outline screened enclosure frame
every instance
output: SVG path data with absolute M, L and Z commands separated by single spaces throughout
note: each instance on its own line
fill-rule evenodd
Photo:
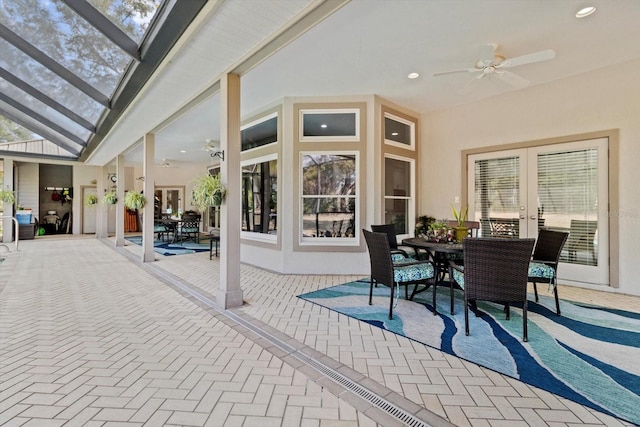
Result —
M 0 95 L 0 115 L 38 136 L 59 148 L 57 153 L 27 147 L 21 152 L 14 148 L 25 145 L 2 144 L 0 152 L 9 155 L 70 160 L 84 160 L 99 144 L 142 88 L 208 0 L 191 0 L 187 2 L 142 0 L 132 7 L 116 2 L 104 4 L 99 11 L 91 0 L 65 0 L 49 4 L 41 0 L 20 0 L 6 6 L 0 12 L 0 46 L 3 50 L 3 57 L 0 61 L 0 82 L 6 87 Z

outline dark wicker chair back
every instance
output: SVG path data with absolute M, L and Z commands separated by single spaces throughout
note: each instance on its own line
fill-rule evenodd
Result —
M 378 233 L 385 233 L 387 236 L 390 249 L 392 253 L 400 253 L 407 257 L 410 255 L 405 250 L 398 247 L 395 225 L 393 224 L 382 224 L 380 225 L 371 225 L 371 231 Z
M 538 231 L 538 236 L 532 259 L 533 262 L 544 264 L 552 269 L 552 276 L 541 275 L 534 270 L 529 272 L 528 280 L 533 283 L 535 297 L 535 301 L 539 302 L 537 287 L 537 283 L 548 283 L 553 284 L 557 315 L 561 314 L 559 302 L 558 290 L 556 284 L 557 276 L 557 269 L 562 250 L 569 236 L 569 232 L 555 231 L 542 229 Z
M 536 243 L 533 254 L 533 260 L 546 263 L 553 263 L 557 266 L 563 248 L 567 240 L 569 233 L 565 232 L 540 229 L 538 233 L 538 237 Z
M 367 230 L 363 230 L 363 232 L 369 253 L 371 268 L 371 278 L 377 283 L 383 284 L 392 288 L 394 282 L 393 263 L 391 257 L 391 250 L 387 234 L 382 232 L 371 232 Z
M 488 238 L 470 238 L 463 241 L 464 255 L 464 269 L 465 321 L 465 333 L 469 335 L 468 310 L 468 302 L 478 300 L 492 301 L 506 304 L 507 319 L 509 317 L 509 302 L 523 302 L 523 340 L 528 341 L 527 328 L 527 284 L 529 263 L 536 239 Z

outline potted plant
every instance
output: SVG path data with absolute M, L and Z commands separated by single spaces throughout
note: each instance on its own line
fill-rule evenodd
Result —
M 462 241 L 464 237 L 467 237 L 469 229 L 465 224 L 467 220 L 469 207 L 467 205 L 463 213 L 462 208 L 458 211 L 453 205 L 451 205 L 452 211 L 455 219 L 458 225 L 454 227 L 455 239 L 460 242 Z
M 8 189 L 4 190 L 0 190 L 0 200 L 5 203 L 12 204 L 14 204 L 16 200 L 15 193 L 14 191 Z
M 438 241 L 446 239 L 447 230 L 447 226 L 445 222 L 443 221 L 433 221 L 429 226 L 430 230 L 432 231 L 433 237 L 434 240 Z
M 435 218 L 427 215 L 422 215 L 417 217 L 416 223 L 414 231 L 414 235 L 417 237 L 423 237 L 427 235 L 431 225 L 435 220 Z
M 213 175 L 207 173 L 194 179 L 195 183 L 192 192 L 192 205 L 198 208 L 201 212 L 212 206 L 220 206 L 226 195 L 226 188 L 221 182 L 219 174 Z
M 146 203 L 146 199 L 144 195 L 140 192 L 132 191 L 128 191 L 125 196 L 124 204 L 127 209 L 132 210 L 138 210 L 144 207 Z
M 93 206 L 97 204 L 98 203 L 98 199 L 96 195 L 90 194 L 86 197 L 85 201 L 85 205 L 89 206 Z
M 107 192 L 106 192 L 103 198 L 103 203 L 109 205 L 115 205 L 117 202 L 117 194 L 115 190 L 111 190 Z

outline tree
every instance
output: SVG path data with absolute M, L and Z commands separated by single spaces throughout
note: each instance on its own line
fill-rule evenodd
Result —
M 35 0 L 8 1 L 0 0 L 0 21 L 33 45 L 108 97 L 111 97 L 122 75 L 132 59 L 106 37 L 62 2 L 43 2 Z M 89 121 L 95 123 L 104 111 L 103 106 L 10 44 L 0 39 L 4 68 L 18 77 Z M 91 4 L 118 26 L 139 44 L 160 3 L 160 0 L 92 0 Z M 30 97 L 25 94 L 16 99 L 26 105 L 30 104 Z
M 5 117 L 0 114 L 0 142 L 8 142 L 29 140 L 38 138 L 37 136 L 25 128 L 19 125 Z

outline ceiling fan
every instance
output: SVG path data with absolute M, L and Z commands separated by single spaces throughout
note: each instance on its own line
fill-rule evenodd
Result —
M 472 68 L 461 69 L 435 73 L 434 77 L 458 73 L 471 73 L 476 74 L 468 83 L 459 90 L 459 93 L 464 93 L 468 91 L 474 83 L 488 76 L 496 76 L 506 83 L 514 87 L 519 88 L 525 87 L 529 84 L 528 80 L 506 69 L 537 62 L 549 60 L 555 58 L 555 51 L 551 49 L 541 51 L 510 58 L 508 58 L 496 52 L 499 45 L 494 43 L 481 46 L 480 58 L 476 62 Z
M 167 159 L 162 159 L 161 166 L 163 168 L 168 168 L 179 167 L 177 166 L 176 166 Z

